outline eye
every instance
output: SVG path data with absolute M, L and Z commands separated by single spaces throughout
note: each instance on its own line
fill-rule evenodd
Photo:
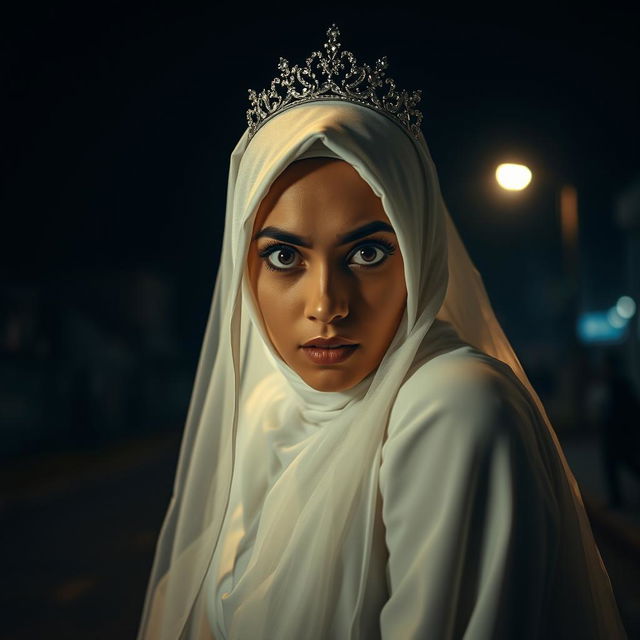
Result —
M 351 255 L 351 261 L 355 264 L 362 267 L 377 266 L 386 260 L 388 256 L 395 251 L 395 247 L 390 243 L 378 241 L 375 243 L 370 243 L 359 245 Z
M 266 267 L 273 270 L 278 270 L 282 271 L 289 270 L 298 265 L 299 254 L 292 248 L 285 245 L 270 245 L 258 254 L 264 259 Z
M 373 245 L 368 245 L 358 249 L 352 256 L 352 260 L 357 264 L 365 266 L 376 264 L 386 257 L 386 254 L 380 248 Z

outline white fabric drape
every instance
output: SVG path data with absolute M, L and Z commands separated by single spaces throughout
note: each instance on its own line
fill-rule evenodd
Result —
M 544 499 L 573 547 L 560 549 L 572 558 L 560 566 L 582 572 L 585 602 L 594 603 L 589 620 L 596 638 L 624 637 L 608 578 L 592 536 L 577 486 L 543 408 L 494 315 L 480 277 L 471 262 L 442 200 L 435 169 L 423 137 L 413 139 L 395 122 L 368 108 L 345 102 L 327 101 L 296 106 L 267 122 L 249 142 L 246 131 L 231 155 L 223 245 L 212 305 L 186 423 L 171 503 L 159 538 L 138 638 L 142 639 L 203 638 L 207 627 L 204 584 L 215 550 L 220 557 L 225 539 L 221 534 L 222 524 L 242 515 L 245 531 L 242 573 L 220 604 L 227 637 L 243 639 L 362 638 L 361 615 L 367 584 L 383 448 L 391 414 L 398 415 L 395 400 L 413 366 L 435 350 L 446 350 L 446 334 L 435 332 L 436 317 L 452 326 L 463 341 L 502 364 L 532 403 L 531 438 L 540 454 L 536 477 L 544 487 Z M 274 180 L 290 163 L 319 146 L 352 164 L 380 198 L 396 232 L 404 262 L 408 296 L 405 316 L 379 367 L 356 387 L 340 394 L 314 391 L 280 359 L 267 337 L 245 278 L 246 258 L 255 212 Z M 262 463 L 248 454 L 254 429 L 270 432 L 271 459 L 267 451 Z M 429 387 L 438 381 L 423 373 L 422 385 L 412 397 L 419 408 L 412 421 L 429 412 Z M 453 637 L 449 626 L 434 627 L 429 638 Z M 484 620 L 472 638 L 488 638 Z M 429 523 L 415 523 L 428 531 Z M 458 449 L 464 461 L 464 443 Z

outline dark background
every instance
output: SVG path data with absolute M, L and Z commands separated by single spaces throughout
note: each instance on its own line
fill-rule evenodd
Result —
M 387 54 L 392 75 L 402 89 L 422 89 L 423 130 L 439 173 L 445 200 L 492 299 L 496 313 L 562 435 L 595 435 L 598 426 L 582 405 L 594 375 L 588 374 L 582 396 L 571 395 L 566 384 L 578 362 L 595 371 L 605 351 L 619 352 L 625 376 L 638 376 L 637 328 L 615 345 L 575 345 L 575 312 L 606 309 L 637 286 L 638 229 L 619 226 L 619 199 L 640 177 L 640 21 L 635 4 L 576 6 L 530 4 L 503 8 L 449 3 L 446 7 L 397 3 L 342 6 L 338 3 L 297 4 L 75 3 L 5 5 L 0 25 L 2 107 L 0 151 L 0 423 L 3 492 L 0 511 L 9 542 L 11 586 L 2 597 L 12 613 L 6 637 L 95 637 L 132 637 L 137 622 L 155 539 L 170 493 L 178 446 L 214 284 L 223 227 L 229 155 L 246 126 L 247 88 L 265 88 L 274 76 L 279 55 L 297 63 L 323 44 L 328 25 L 339 24 L 343 46 L 367 63 Z M 576 307 L 570 307 L 556 199 L 562 184 L 575 185 L 579 201 L 579 284 Z M 502 161 L 522 161 L 533 169 L 533 183 L 524 193 L 508 194 L 495 187 L 494 167 Z M 566 412 L 577 396 L 580 408 Z

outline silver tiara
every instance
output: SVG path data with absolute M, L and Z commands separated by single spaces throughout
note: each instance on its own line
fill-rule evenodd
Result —
M 306 60 L 304 66 L 296 65 L 290 66 L 288 61 L 281 57 L 278 66 L 280 76 L 273 79 L 269 89 L 264 89 L 258 93 L 254 90 L 249 90 L 249 100 L 252 106 L 246 111 L 249 128 L 249 139 L 272 117 L 302 103 L 325 100 L 342 100 L 366 106 L 391 118 L 402 126 L 414 137 L 419 137 L 422 114 L 416 107 L 421 98 L 421 91 L 399 91 L 394 80 L 384 75 L 388 65 L 386 56 L 377 60 L 373 69 L 367 64 L 358 64 L 354 55 L 349 51 L 340 51 L 342 45 L 338 40 L 341 31 L 334 24 L 326 32 L 328 40 L 324 44 L 325 53 L 315 50 Z

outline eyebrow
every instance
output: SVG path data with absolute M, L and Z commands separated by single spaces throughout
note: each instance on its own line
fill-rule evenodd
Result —
M 350 243 L 374 233 L 383 231 L 395 234 L 394 230 L 388 223 L 381 221 L 373 221 L 355 229 L 345 234 L 338 236 L 338 246 Z M 309 248 L 312 246 L 310 242 L 304 238 L 295 234 L 286 231 L 277 227 L 270 226 L 264 228 L 254 235 L 254 240 L 264 237 L 272 238 L 284 242 L 295 245 Z

